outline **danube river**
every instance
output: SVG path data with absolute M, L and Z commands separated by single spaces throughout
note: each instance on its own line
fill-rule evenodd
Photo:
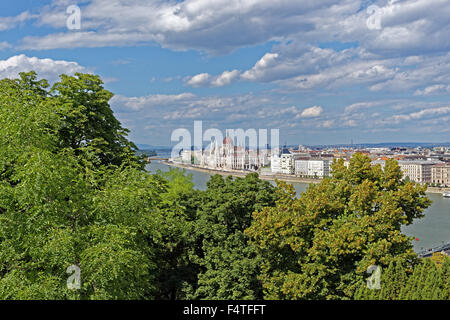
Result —
M 416 253 L 426 249 L 439 246 L 450 241 L 450 198 L 445 198 L 440 194 L 429 193 L 428 196 L 433 202 L 430 208 L 425 211 L 425 217 L 421 219 L 416 219 L 413 224 L 402 229 L 406 235 L 416 237 L 418 241 L 414 240 L 413 245 Z M 206 189 L 206 184 L 210 176 L 208 173 L 191 170 L 186 170 L 187 173 L 191 175 L 196 188 L 202 190 Z M 168 171 L 170 167 L 157 161 L 152 161 L 146 168 L 151 172 L 156 172 L 157 170 Z M 307 189 L 308 184 L 302 183 L 292 183 L 298 196 Z

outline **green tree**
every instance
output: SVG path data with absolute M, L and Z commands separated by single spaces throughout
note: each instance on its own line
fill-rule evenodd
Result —
M 376 290 L 370 289 L 363 283 L 361 283 L 359 289 L 356 290 L 354 298 L 358 300 L 449 300 L 449 280 L 448 278 L 450 262 L 450 258 L 446 256 L 439 257 L 439 262 L 433 261 L 433 259 L 427 258 L 423 259 L 411 269 L 399 263 L 390 265 L 388 269 L 382 273 L 381 280 L 381 290 Z
M 54 102 L 58 107 L 58 113 L 63 120 L 63 125 L 59 130 L 59 140 L 63 148 L 68 147 L 79 152 L 87 150 L 93 151 L 100 164 L 108 164 L 119 165 L 126 161 L 136 162 L 135 152 L 137 148 L 134 144 L 126 139 L 129 130 L 122 127 L 120 123 L 114 116 L 112 109 L 110 108 L 109 101 L 114 95 L 104 88 L 102 80 L 96 75 L 76 73 L 75 76 L 61 75 L 61 80 L 53 85 L 50 92 Z
M 63 86 L 59 86 L 61 97 L 46 91 L 48 85 L 45 80 L 37 81 L 35 73 L 20 74 L 20 79 L 0 81 L 0 151 L 0 299 L 133 299 L 154 297 L 156 289 L 156 252 L 154 245 L 158 240 L 157 234 L 162 216 L 159 205 L 162 200 L 159 194 L 166 192 L 167 187 L 159 178 L 146 174 L 134 161 L 132 157 L 114 158 L 119 145 L 127 144 L 124 140 L 115 146 L 97 150 L 94 141 L 97 134 L 105 141 L 111 137 L 121 140 L 117 119 L 104 120 L 103 111 L 113 118 L 112 111 L 107 111 L 106 99 L 109 95 L 101 90 L 98 77 L 79 75 L 75 78 L 63 78 Z M 68 290 L 66 268 L 72 265 L 81 267 L 81 290 Z M 85 140 L 79 144 L 68 144 L 69 139 L 60 130 L 69 127 L 73 128 L 68 131 Z M 85 120 L 77 122 L 65 117 L 71 108 Z M 88 114 L 84 118 L 80 97 L 86 98 L 85 105 L 92 103 Z M 95 124 L 97 120 L 104 124 L 103 132 L 93 132 L 100 127 Z M 65 101 L 63 108 L 56 101 Z M 100 120 L 96 117 L 95 112 L 99 112 Z M 108 126 L 108 120 L 114 125 Z
M 351 160 L 347 169 L 342 160 L 333 163 L 333 176 L 316 185 L 312 185 L 298 200 L 292 187 L 279 182 L 280 197 L 275 208 L 265 208 L 255 213 L 253 222 L 246 232 L 264 260 L 260 279 L 263 284 L 266 298 L 277 299 L 349 299 L 354 295 L 369 266 L 376 265 L 386 268 L 394 261 L 399 261 L 407 266 L 414 265 L 417 261 L 417 255 L 412 251 L 411 239 L 401 233 L 400 226 L 412 223 L 413 219 L 423 217 L 422 211 L 430 205 L 430 200 L 425 195 L 426 186 L 422 186 L 401 180 L 402 174 L 396 161 L 387 161 L 383 172 L 380 166 L 372 166 L 369 157 L 357 153 Z
M 260 180 L 257 174 L 250 174 L 243 178 L 234 178 L 229 177 L 225 179 L 218 175 L 212 176 L 207 185 L 207 190 L 201 193 L 195 224 L 195 238 L 198 245 L 197 249 L 193 254 L 194 261 L 200 265 L 201 270 L 198 276 L 198 284 L 191 298 L 204 299 L 255 299 L 262 298 L 262 287 L 257 278 L 261 261 L 254 247 L 248 243 L 248 238 L 243 231 L 251 224 L 253 212 L 269 206 L 273 206 L 276 198 L 275 189 L 269 182 Z
M 199 191 L 195 190 L 190 175 L 186 175 L 184 170 L 172 169 L 168 172 L 159 172 L 158 176 L 166 187 L 165 192 L 160 194 L 162 200 L 159 206 L 161 214 L 161 221 L 158 233 L 158 240 L 155 244 L 158 269 L 156 281 L 157 283 L 157 290 L 155 294 L 155 298 L 160 299 L 184 299 L 192 292 L 192 288 L 196 285 L 199 268 L 198 264 L 194 263 L 190 257 L 197 246 L 194 235 L 195 220 L 198 201 Z

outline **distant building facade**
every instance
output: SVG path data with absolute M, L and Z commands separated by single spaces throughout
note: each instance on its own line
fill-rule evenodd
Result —
M 294 168 L 295 170 L 294 163 L 294 156 L 291 152 L 286 149 L 283 149 L 283 150 L 280 157 L 280 173 L 283 174 L 290 175 L 294 174 Z
M 271 166 L 271 171 L 274 175 L 275 174 L 281 173 L 281 168 L 280 163 L 281 165 L 281 159 L 279 154 L 277 153 L 279 152 L 274 152 L 276 153 L 272 153 L 270 162 Z
M 450 186 L 450 163 L 441 163 L 439 164 L 435 164 L 435 165 L 431 167 L 431 182 L 438 185 L 445 186 Z
M 330 171 L 331 161 L 327 159 L 299 159 L 295 161 L 295 175 L 302 177 L 317 177 L 321 178 L 330 176 Z
M 406 179 L 407 177 L 412 181 L 420 183 L 431 183 L 431 172 L 432 168 L 435 163 L 428 161 L 398 161 L 400 168 L 403 173 L 403 177 Z
M 242 170 L 257 170 L 261 167 L 269 165 L 268 150 L 251 150 L 247 149 L 243 146 L 234 146 L 231 137 L 226 137 L 221 145 L 217 141 L 210 144 L 209 148 L 202 151 L 199 156 L 196 153 L 195 159 L 200 158 L 199 163 L 201 166 L 213 169 Z

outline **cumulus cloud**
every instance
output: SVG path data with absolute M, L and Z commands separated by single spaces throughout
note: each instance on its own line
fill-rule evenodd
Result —
M 126 97 L 122 95 L 117 95 L 112 98 L 111 103 L 112 105 L 117 107 L 120 111 L 136 111 L 141 110 L 145 108 L 150 109 L 161 106 L 173 105 L 174 103 L 191 101 L 196 96 L 191 93 L 181 93 L 183 94 L 168 95 L 158 94 L 139 97 Z
M 233 70 L 231 71 L 225 71 L 221 74 L 217 76 L 213 76 L 207 73 L 201 73 L 191 77 L 186 77 L 184 81 L 188 85 L 194 87 L 210 86 L 213 87 L 221 87 L 230 84 L 239 78 L 240 74 L 239 70 Z
M 234 81 L 239 77 L 240 72 L 238 70 L 234 70 L 232 71 L 225 71 L 220 75 L 214 79 L 211 83 L 212 86 L 216 87 L 220 87 L 231 84 Z
M 381 26 L 380 32 L 374 32 L 367 38 L 366 43 L 369 48 L 377 52 L 396 51 L 413 51 L 422 52 L 426 51 L 445 52 L 450 48 L 450 41 L 446 35 L 450 30 L 450 23 L 448 17 L 450 13 L 450 3 L 445 0 L 408 0 L 410 1 L 393 2 L 391 1 L 381 8 L 379 15 Z
M 424 96 L 436 94 L 445 94 L 450 93 L 450 85 L 438 84 L 430 86 L 429 86 L 423 89 L 424 90 L 419 90 L 419 89 L 415 91 L 414 95 L 420 96 Z
M 210 75 L 207 73 L 202 73 L 186 79 L 186 84 L 194 87 L 198 87 L 207 85 L 210 81 L 211 75 Z
M 68 32 L 51 34 L 43 37 L 29 37 L 24 39 L 23 48 L 34 46 L 43 49 L 92 46 L 127 45 L 155 42 L 172 49 L 195 49 L 215 53 L 229 52 L 243 46 L 252 45 L 282 38 L 294 33 L 306 31 L 314 27 L 308 16 L 318 12 L 331 5 L 352 2 L 354 0 L 324 0 L 319 3 L 315 1 L 305 1 L 300 5 L 295 2 L 285 0 L 276 2 L 267 0 L 248 1 L 234 0 L 217 0 L 213 2 L 205 0 L 166 1 L 156 0 L 152 1 L 132 0 L 125 1 L 117 0 L 92 0 L 82 6 L 83 32 L 73 33 Z M 54 1 L 43 9 L 37 23 L 59 29 L 65 27 L 66 17 L 65 12 L 67 1 Z
M 301 114 L 300 115 L 301 118 L 311 118 L 320 116 L 323 110 L 323 108 L 319 106 L 314 106 L 303 110 Z
M 266 53 L 255 65 L 252 69 L 246 71 L 242 74 L 242 78 L 248 80 L 262 80 L 267 76 L 265 76 L 267 72 L 266 70 L 276 65 L 276 60 L 279 56 L 278 53 Z
M 450 49 L 450 41 L 447 36 L 450 27 L 448 18 L 450 6 L 447 0 L 412 0 L 397 2 L 378 1 L 379 10 L 377 14 L 382 29 L 370 30 L 367 25 L 370 14 L 365 10 L 365 2 L 356 0 L 292 1 L 281 1 L 259 0 L 251 1 L 229 0 L 217 0 L 213 2 L 206 0 L 165 1 L 119 0 L 92 0 L 82 6 L 83 22 L 83 32 L 70 32 L 56 33 L 41 37 L 26 37 L 23 42 L 23 48 L 39 48 L 43 49 L 92 46 L 131 45 L 156 42 L 165 47 L 184 50 L 193 49 L 216 53 L 226 53 L 241 47 L 272 41 L 281 41 L 292 40 L 302 43 L 310 43 L 320 39 L 324 41 L 359 42 L 361 46 L 374 52 L 422 51 L 445 52 Z M 62 1 L 54 1 L 51 5 L 44 7 L 39 17 L 39 24 L 59 29 L 65 27 L 66 19 L 65 10 L 68 2 Z M 3 19 L 19 19 L 16 17 L 6 17 Z
M 429 116 L 438 115 L 449 114 L 450 112 L 450 107 L 439 107 L 441 108 L 436 108 L 426 109 L 416 112 L 404 115 L 397 115 L 393 116 L 393 119 L 403 120 L 420 119 Z
M 52 27 L 59 31 L 43 36 L 24 37 L 21 48 L 30 49 L 46 49 L 84 47 L 127 46 L 140 44 L 158 43 L 164 47 L 179 50 L 195 49 L 215 54 L 223 54 L 239 48 L 274 41 L 282 43 L 292 42 L 300 46 L 321 41 L 358 42 L 361 47 L 378 54 L 411 55 L 412 50 L 418 53 L 426 52 L 445 53 L 450 49 L 450 40 L 447 36 L 450 30 L 450 1 L 443 0 L 375 1 L 379 8 L 377 15 L 381 28 L 374 30 L 368 27 L 368 21 L 371 13 L 366 11 L 367 1 L 357 0 L 287 1 L 255 0 L 251 1 L 233 0 L 217 0 L 212 2 L 208 0 L 165 1 L 159 0 L 148 1 L 138 0 L 95 0 L 85 1 L 81 4 L 83 28 L 80 32 L 59 32 L 65 29 L 67 16 L 66 9 L 70 1 L 54 0 L 48 5 L 41 8 L 39 15 L 32 15 L 27 10 L 16 16 L 0 18 L 0 31 L 12 28 L 25 21 L 33 19 L 41 26 Z M 250 72 L 245 76 L 252 77 Z
M 386 79 L 386 81 L 382 81 L 371 86 L 370 89 L 376 91 L 386 90 L 389 91 L 402 91 L 420 88 L 436 82 L 443 84 L 447 84 L 450 83 L 450 53 L 446 53 L 445 55 L 431 56 L 423 56 L 421 62 L 417 64 L 408 65 L 403 68 L 402 63 L 398 62 L 400 67 L 397 69 L 390 79 Z
M 21 55 L 13 56 L 6 60 L 0 60 L 0 78 L 16 78 L 20 72 L 28 72 L 33 70 L 37 72 L 38 76 L 53 82 L 59 79 L 59 75 L 62 74 L 72 75 L 77 72 L 86 73 L 91 71 L 87 68 L 82 66 L 75 62 L 60 60 L 46 59 L 42 59 L 35 57 L 29 57 L 23 54 Z
M 313 139 L 322 136 L 324 142 L 330 143 L 329 130 L 348 130 L 349 135 L 355 134 L 355 128 L 358 128 L 357 134 L 368 139 L 376 133 L 379 136 L 386 133 L 386 138 L 395 133 L 400 136 L 411 137 L 417 137 L 417 127 L 434 127 L 435 131 L 444 136 L 450 116 L 450 107 L 442 106 L 442 102 L 422 102 L 406 99 L 402 100 L 360 101 L 341 108 L 327 108 L 326 114 L 323 107 L 315 106 L 304 108 L 292 105 L 292 100 L 271 95 L 254 94 L 201 96 L 186 92 L 179 94 L 154 94 L 145 96 L 129 97 L 118 95 L 112 99 L 111 104 L 118 117 L 132 132 L 131 138 L 138 134 L 139 141 L 152 141 L 157 138 L 164 142 L 169 139 L 171 131 L 179 127 L 191 128 L 194 120 L 203 120 L 205 128 L 215 127 L 223 130 L 229 128 L 279 128 L 282 135 L 290 134 Z M 366 108 L 376 108 L 378 112 L 366 113 Z M 158 131 L 151 126 L 158 122 Z M 336 140 L 332 140 L 339 142 L 340 137 L 336 136 Z M 302 130 L 300 136 L 298 130 Z
M 338 88 L 356 85 L 363 85 L 374 91 L 402 91 L 416 89 L 416 95 L 422 95 L 444 93 L 443 86 L 447 86 L 450 81 L 450 53 L 428 56 L 409 56 L 402 58 L 384 58 L 369 53 L 365 50 L 360 48 L 353 48 L 339 51 L 314 47 L 304 48 L 294 48 L 299 50 L 299 55 L 294 56 L 288 47 L 296 45 L 291 44 L 277 48 L 280 52 L 267 54 L 256 63 L 254 67 L 246 71 L 241 75 L 242 79 L 258 82 L 271 82 L 292 90 L 299 91 L 310 90 L 318 88 Z M 440 86 L 435 86 L 425 90 L 421 89 L 431 82 L 440 82 Z
M 191 93 L 181 93 L 183 94 L 154 95 L 150 95 L 139 97 L 128 97 L 121 95 L 115 96 L 111 101 L 111 105 L 119 120 L 127 125 L 133 132 L 138 133 L 142 137 L 149 135 L 162 134 L 166 135 L 165 140 L 170 136 L 170 129 L 182 127 L 191 126 L 194 120 L 201 120 L 210 125 L 214 122 L 217 127 L 224 129 L 229 128 L 234 128 L 242 122 L 241 127 L 266 127 L 268 124 L 262 124 L 259 117 L 255 116 L 260 109 L 268 108 L 268 105 L 274 105 L 276 101 L 263 96 L 255 96 L 251 94 L 228 96 L 208 96 L 204 97 L 195 95 Z M 150 131 L 145 128 L 154 123 L 159 123 L 161 128 L 158 132 Z M 282 118 L 282 115 L 277 115 L 272 118 Z
M 222 87 L 240 80 L 259 82 L 273 82 L 285 88 L 297 91 L 309 90 L 317 88 L 336 88 L 362 84 L 374 91 L 392 91 L 415 90 L 416 96 L 446 93 L 442 88 L 430 87 L 429 82 L 434 77 L 433 85 L 448 85 L 449 81 L 450 19 L 450 1 L 443 0 L 375 1 L 378 8 L 376 15 L 380 25 L 379 29 L 370 29 L 368 23 L 371 13 L 366 10 L 368 2 L 358 0 L 284 1 L 257 0 L 253 1 L 227 0 L 144 1 L 140 0 L 90 0 L 82 4 L 83 27 L 79 32 L 64 31 L 67 15 L 65 11 L 69 1 L 54 0 L 51 4 L 43 7 L 39 15 L 33 15 L 26 11 L 17 16 L 0 18 L 0 30 L 33 19 L 40 25 L 52 27 L 59 31 L 42 36 L 29 36 L 22 39 L 21 48 L 43 50 L 60 48 L 118 46 L 129 46 L 158 43 L 164 47 L 179 50 L 193 49 L 215 54 L 225 54 L 236 49 L 272 41 L 276 42 L 271 51 L 266 53 L 247 71 L 225 70 L 222 74 L 212 75 L 206 72 L 185 78 L 185 84 L 194 87 Z M 341 50 L 319 47 L 318 42 L 356 43 L 354 47 Z

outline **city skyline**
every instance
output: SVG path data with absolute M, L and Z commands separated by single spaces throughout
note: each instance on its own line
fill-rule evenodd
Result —
M 105 82 L 105 87 L 116 95 L 110 102 L 117 118 L 131 131 L 129 138 L 138 144 L 170 145 L 171 132 L 178 128 L 192 129 L 193 120 L 202 120 L 206 128 L 257 128 L 280 129 L 280 143 L 314 145 L 377 143 L 410 142 L 445 143 L 450 140 L 450 43 L 449 2 L 440 0 L 376 1 L 338 0 L 293 2 L 253 1 L 211 1 L 198 0 L 176 1 L 105 1 L 101 0 L 81 1 L 49 0 L 39 2 L 18 0 L 13 8 L 6 3 L 0 3 L 0 78 L 17 76 L 18 72 L 35 70 L 39 76 L 54 82 L 61 73 L 89 72 L 99 74 Z M 80 8 L 80 29 L 68 29 L 68 21 L 71 17 L 70 4 Z

